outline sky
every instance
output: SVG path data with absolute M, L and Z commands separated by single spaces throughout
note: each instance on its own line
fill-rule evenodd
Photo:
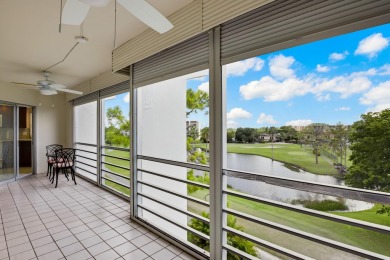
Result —
M 271 53 L 225 65 L 224 69 L 227 76 L 226 97 L 226 112 L 227 127 L 259 127 L 291 125 L 307 125 L 311 123 L 344 124 L 351 124 L 360 119 L 361 114 L 373 111 L 380 111 L 390 107 L 390 24 L 388 24 L 319 41 Z M 208 92 L 208 71 L 201 71 L 187 76 L 187 88 L 198 89 Z M 107 102 L 107 107 L 120 105 L 126 115 L 128 112 L 128 94 L 122 94 Z M 201 128 L 208 126 L 209 117 L 202 112 L 197 114 L 192 114 L 188 120 L 196 120 L 200 122 Z
M 384 25 L 295 47 L 233 63 L 226 66 L 227 80 L 227 127 L 256 127 L 294 125 L 307 125 L 311 123 L 319 123 L 336 124 L 340 122 L 344 124 L 351 124 L 360 119 L 360 115 L 372 111 L 379 111 L 390 107 L 390 50 L 389 46 L 390 36 L 390 25 Z

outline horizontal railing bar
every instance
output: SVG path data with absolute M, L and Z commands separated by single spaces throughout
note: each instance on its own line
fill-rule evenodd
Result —
M 113 158 L 121 160 L 128 161 L 130 162 L 130 159 L 125 158 L 121 157 L 115 156 L 104 154 L 103 153 L 100 155 L 107 157 Z
M 127 186 L 113 179 L 110 179 L 103 176 L 101 176 L 102 179 L 113 182 L 123 187 L 131 189 L 130 188 L 130 186 Z
M 279 202 L 258 197 L 251 195 L 241 193 L 236 191 L 224 190 L 223 193 L 234 196 L 246 199 L 265 204 L 285 209 L 312 216 L 337 222 L 354 226 L 375 231 L 387 234 L 390 234 L 390 227 L 388 227 L 362 221 L 339 216 L 332 214 L 317 211 L 301 207 L 294 206 L 286 203 Z
M 205 218 L 194 213 L 190 212 L 186 210 L 182 210 L 168 203 L 162 201 L 152 196 L 145 194 L 141 192 L 137 192 L 138 195 L 142 195 L 141 196 L 156 202 L 167 207 L 177 211 L 190 217 L 195 218 L 207 224 L 209 224 L 209 219 Z
M 129 195 L 122 192 L 123 191 L 116 190 L 113 188 L 107 185 L 103 185 L 105 184 L 101 185 L 101 189 L 102 188 L 114 194 L 115 195 L 117 195 L 121 197 L 122 198 L 126 199 L 126 200 L 130 198 L 130 196 Z
M 80 155 L 76 155 L 76 157 L 80 157 L 88 160 L 95 161 L 96 162 L 98 160 L 90 158 Z
M 90 151 L 82 149 L 75 148 L 76 152 L 76 156 L 77 155 L 77 151 L 85 152 L 88 153 L 95 154 L 95 155 L 98 153 Z
M 264 182 L 269 184 L 310 192 L 324 194 L 332 196 L 338 196 L 345 197 L 353 199 L 360 200 L 377 203 L 386 204 L 390 204 L 390 193 L 360 189 L 351 187 L 327 184 L 319 183 L 315 182 L 303 181 L 294 179 L 275 176 L 271 176 L 257 173 L 233 170 L 228 169 L 223 171 L 225 175 L 232 177 L 248 179 L 249 176 L 251 180 L 255 180 Z
M 363 257 L 363 258 L 376 259 L 385 259 L 386 256 L 381 255 L 362 249 L 339 242 L 312 234 L 302 231 L 269 221 L 258 218 L 232 209 L 223 209 L 223 211 L 234 216 L 254 222 L 258 224 L 272 228 L 280 231 L 286 233 L 306 239 L 314 242 L 334 248 L 339 249 L 339 250 Z
M 199 231 L 182 224 L 178 223 L 177 221 L 173 220 L 168 217 L 163 215 L 144 205 L 139 203 L 138 206 L 139 207 L 157 216 L 158 217 L 163 219 L 168 222 L 177 226 L 194 234 L 197 235 L 197 236 L 209 241 L 210 239 L 211 238 L 207 235 Z
M 179 193 L 173 191 L 167 190 L 166 189 L 155 185 L 141 180 L 136 181 L 140 184 L 146 185 L 148 186 L 162 191 L 179 197 L 185 199 L 189 200 L 202 205 L 209 207 L 209 203 L 205 201 L 203 201 L 199 199 L 191 197 L 192 196 L 183 195 Z
M 162 174 L 157 173 L 152 171 L 146 170 L 145 170 L 138 168 L 137 170 L 142 172 L 158 176 L 172 180 L 178 181 L 184 183 L 203 188 L 209 189 L 209 185 L 204 184 L 193 181 L 188 180 L 184 179 L 181 179 L 174 177 L 169 176 Z
M 139 156 L 138 154 L 137 159 L 152 161 L 167 164 L 182 167 L 194 169 L 202 171 L 206 171 L 209 172 L 209 166 L 202 165 L 191 163 L 175 161 L 152 157 L 140 155 Z
M 130 168 L 128 168 L 114 164 L 102 161 L 101 163 L 104 164 L 119 168 L 130 171 Z
M 82 164 L 96 169 L 97 167 L 83 162 L 76 160 L 76 163 L 81 163 Z
M 108 170 L 102 169 L 100 170 L 110 174 L 120 177 L 125 179 L 130 180 L 130 177 L 124 176 L 114 172 Z
M 111 147 L 113 146 L 101 146 L 101 148 L 105 148 L 108 149 L 121 151 L 130 152 L 130 148 L 113 147 Z
M 222 246 L 224 249 L 245 259 L 252 260 L 258 260 L 260 259 L 247 253 L 231 246 L 226 244 Z
M 97 145 L 86 143 L 79 142 L 75 142 L 75 144 L 83 145 L 86 146 L 97 147 Z
M 223 229 L 225 231 L 241 237 L 246 239 L 254 243 L 262 246 L 272 250 L 273 251 L 277 252 L 292 258 L 295 259 L 306 259 L 304 260 L 314 259 L 309 257 L 293 251 L 288 249 L 269 242 L 264 240 L 245 233 L 236 229 L 230 227 L 224 226 Z
M 96 176 L 98 175 L 90 171 L 86 170 L 81 167 L 75 166 L 75 168 L 82 170 Z

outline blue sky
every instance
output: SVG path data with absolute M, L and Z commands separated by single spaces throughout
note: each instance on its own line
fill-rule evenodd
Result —
M 390 107 L 390 48 L 388 47 L 390 38 L 390 24 L 376 27 L 276 52 L 227 65 L 227 115 L 228 127 L 254 127 L 292 125 L 306 125 L 312 122 L 335 124 L 339 122 L 350 124 L 359 119 L 361 114 L 370 111 L 379 111 Z
M 256 57 L 226 65 L 224 69 L 227 76 L 227 127 L 256 127 L 292 125 L 305 125 L 316 122 L 334 124 L 340 122 L 344 124 L 351 124 L 359 119 L 361 114 L 371 111 L 379 111 L 390 107 L 390 24 L 339 36 Z M 187 81 L 187 88 L 198 89 L 208 91 L 208 71 L 202 71 L 191 75 Z M 122 94 L 107 102 L 107 107 L 119 105 L 128 116 L 128 94 Z M 189 120 L 198 120 L 202 127 L 208 126 L 209 117 L 203 113 L 190 115 Z

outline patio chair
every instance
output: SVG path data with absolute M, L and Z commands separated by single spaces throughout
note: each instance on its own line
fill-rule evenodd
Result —
M 65 175 L 68 181 L 69 181 L 68 175 L 67 174 L 67 170 L 70 169 L 71 175 L 74 182 L 76 185 L 75 173 L 74 169 L 75 161 L 75 149 L 71 148 L 63 148 L 60 150 L 56 150 L 55 157 L 54 156 L 55 161 L 52 165 L 53 169 L 53 177 L 51 181 L 53 183 L 54 179 L 54 175 L 55 175 L 56 183 L 55 188 L 57 187 L 58 183 L 58 176 L 60 171 L 62 171 Z
M 55 161 L 55 157 L 56 151 L 61 149 L 64 147 L 61 145 L 57 144 L 54 144 L 46 146 L 46 153 L 48 165 L 47 171 L 47 175 L 45 176 L 49 176 L 49 179 L 54 178 L 54 174 L 53 172 L 53 177 L 51 176 L 52 170 L 52 166 Z

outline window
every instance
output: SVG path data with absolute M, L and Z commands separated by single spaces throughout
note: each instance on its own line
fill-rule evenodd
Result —
M 106 186 L 114 190 L 127 196 L 130 196 L 130 143 L 130 129 L 129 92 L 119 94 L 101 99 L 102 123 L 102 131 L 101 164 L 101 171 L 102 185 Z
M 74 109 L 74 138 L 76 153 L 76 171 L 83 176 L 92 180 L 96 182 L 97 180 L 97 101 L 93 101 L 91 102 L 75 106 Z
M 382 205 L 386 200 L 381 195 L 369 197 L 363 190 L 352 191 L 343 187 L 363 188 L 378 191 L 389 192 L 389 181 L 384 179 L 382 162 L 376 161 L 386 157 L 385 137 L 388 126 L 390 100 L 386 94 L 389 90 L 389 77 L 387 59 L 390 51 L 387 47 L 390 25 L 385 25 L 235 62 L 223 66 L 223 74 L 226 81 L 226 122 L 225 130 L 227 151 L 224 172 L 226 183 L 224 190 L 227 200 L 224 211 L 227 217 L 227 245 L 242 243 L 246 253 L 262 258 L 281 256 L 258 242 L 265 241 L 305 256 L 320 258 L 325 255 L 329 258 L 347 258 L 353 255 L 323 242 L 328 239 L 350 246 L 388 256 L 390 255 L 390 235 L 374 231 L 370 227 L 376 224 L 389 227 L 390 219 L 386 213 L 390 205 Z M 380 114 L 367 114 L 371 111 L 379 111 Z M 341 217 L 346 217 L 349 221 L 340 221 Z M 364 225 L 358 225 L 359 220 L 365 221 Z M 371 161 L 366 161 L 364 156 L 369 156 Z M 334 216 L 332 221 L 327 215 Z
M 137 123 L 138 147 L 137 176 L 138 188 L 137 193 L 138 209 L 137 213 L 138 217 L 145 220 L 177 238 L 183 241 L 187 241 L 199 247 L 200 252 L 207 254 L 208 233 L 198 232 L 194 227 L 194 220 L 209 226 L 208 213 L 209 174 L 207 145 L 208 139 L 208 126 L 209 122 L 208 113 L 208 71 L 206 70 L 171 79 L 142 87 L 136 90 L 137 100 Z M 203 244 L 195 243 L 201 240 Z

